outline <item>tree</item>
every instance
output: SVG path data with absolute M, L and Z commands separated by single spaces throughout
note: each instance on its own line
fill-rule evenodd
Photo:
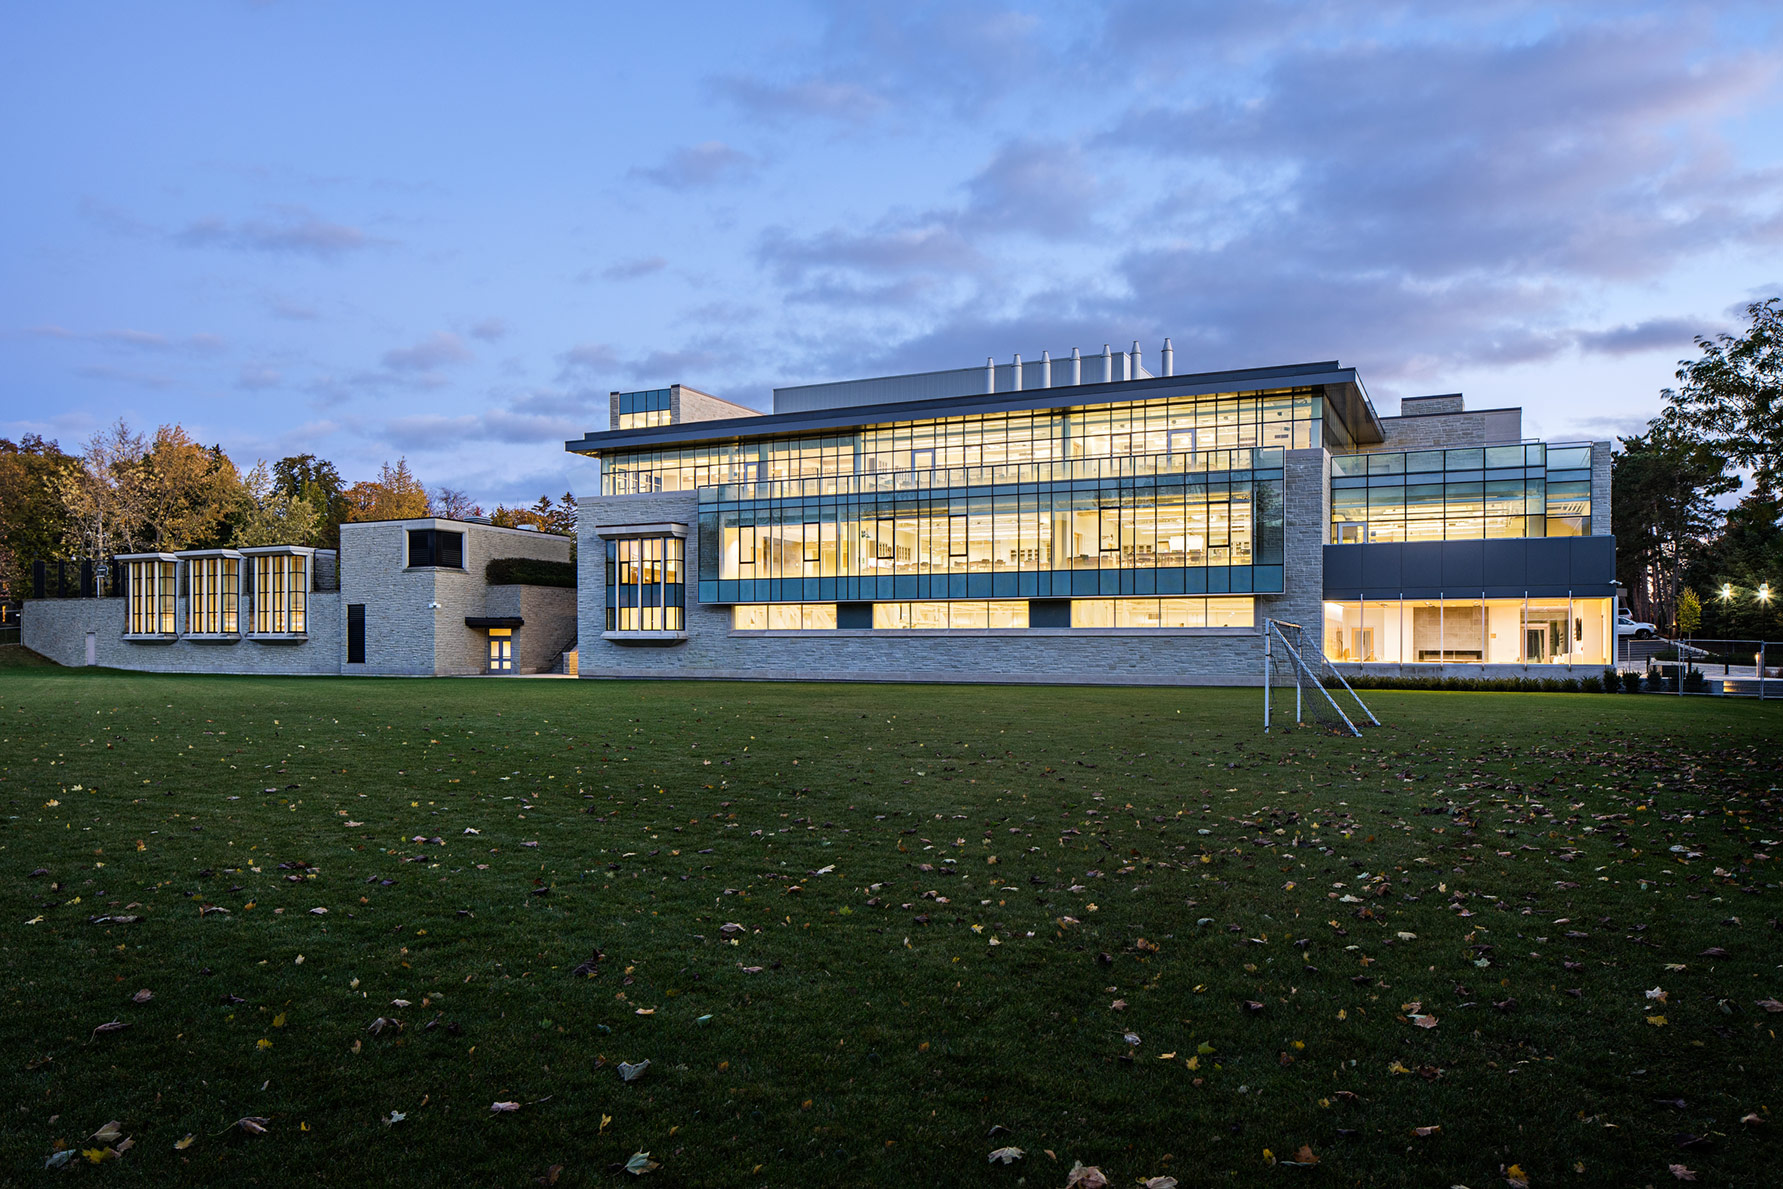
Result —
M 1684 572 L 1704 551 L 1720 520 L 1714 497 L 1738 488 L 1739 478 L 1728 473 L 1726 457 L 1696 436 L 1671 412 L 1650 422 L 1647 433 L 1624 439 L 1612 465 L 1612 527 L 1617 539 L 1617 571 L 1634 616 L 1662 625 L 1674 623 Z
M 302 500 L 310 505 L 317 513 L 317 526 L 310 541 L 302 542 L 325 548 L 338 548 L 340 523 L 347 518 L 349 506 L 344 496 L 346 486 L 334 464 L 309 453 L 283 458 L 273 465 L 272 474 L 275 490 L 278 494 Z
M 1681 636 L 1688 637 L 1696 633 L 1702 623 L 1702 606 L 1699 598 L 1693 589 L 1685 587 L 1678 597 L 1677 616 L 1678 631 Z
M 409 469 L 404 457 L 394 465 L 383 463 L 378 480 L 355 483 L 343 493 L 348 509 L 347 521 L 363 521 L 418 518 L 429 515 L 426 489 Z
M 315 539 L 322 524 L 321 514 L 313 503 L 281 488 L 265 460 L 258 460 L 242 482 L 242 508 L 230 543 L 237 548 L 267 545 L 306 544 Z
M 219 446 L 206 448 L 192 440 L 178 424 L 159 426 L 154 440 L 139 466 L 142 517 L 146 523 L 146 537 L 155 549 L 169 551 L 222 545 L 227 515 L 241 503 L 242 487 L 240 473 Z
M 428 496 L 429 514 L 448 519 L 462 520 L 470 516 L 484 516 L 483 511 L 462 490 L 441 486 L 433 490 Z
M 61 486 L 79 471 L 80 460 L 63 452 L 56 441 L 47 441 L 38 435 L 24 435 L 17 443 L 0 437 L 0 593 L 15 592 L 31 560 L 67 559 L 79 550 L 78 532 L 62 500 Z
M 148 447 L 146 439 L 121 420 L 95 433 L 87 442 L 75 468 L 61 476 L 59 487 L 63 505 L 75 532 L 76 546 L 73 551 L 98 558 L 116 552 L 138 552 L 144 547 L 146 527 L 143 469 Z
M 1722 333 L 1713 340 L 1700 336 L 1695 340 L 1703 353 L 1701 359 L 1681 361 L 1676 375 L 1681 387 L 1663 393 L 1674 411 L 1711 446 L 1735 464 L 1753 469 L 1759 490 L 1772 491 L 1783 476 L 1783 297 L 1747 306 L 1751 324 L 1739 338 Z
M 1691 581 L 1711 593 L 1703 608 L 1705 634 L 1715 639 L 1783 639 L 1783 598 L 1773 598 L 1767 606 L 1755 594 L 1767 582 L 1773 591 L 1783 590 L 1783 494 L 1754 490 L 1726 514 L 1723 529 L 1691 569 Z
M 573 493 L 567 492 L 555 504 L 549 496 L 542 496 L 531 507 L 511 507 L 500 504 L 491 516 L 492 522 L 505 527 L 518 527 L 522 525 L 531 525 L 543 531 L 575 537 L 577 522 L 577 509 Z

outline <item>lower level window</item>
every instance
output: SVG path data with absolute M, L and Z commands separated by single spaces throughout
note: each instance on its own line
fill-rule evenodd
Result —
M 607 541 L 607 632 L 679 632 L 684 630 L 684 539 L 677 536 L 616 538 Z
M 1613 605 L 1609 598 L 1529 597 L 1518 599 L 1407 599 L 1325 602 L 1323 648 L 1329 660 L 1352 663 L 1541 664 L 1608 665 L 1614 646 Z
M 1254 626 L 1254 600 L 1248 597 L 1206 597 L 1166 598 L 1073 599 L 1071 610 L 1072 628 L 1210 628 Z
M 733 607 L 733 629 L 741 631 L 801 631 L 834 630 L 837 626 L 837 609 L 834 603 L 757 604 L 739 605 Z
M 950 601 L 875 603 L 873 607 L 873 628 L 878 629 L 942 630 L 1004 629 L 1022 629 L 1030 626 L 1028 601 L 1022 600 L 974 601 Z
M 177 562 L 170 560 L 134 560 L 126 563 L 128 567 L 126 578 L 128 633 L 132 635 L 173 635 L 176 631 L 176 584 Z

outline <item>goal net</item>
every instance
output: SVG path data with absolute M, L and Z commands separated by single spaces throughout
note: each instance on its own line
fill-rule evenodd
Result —
M 1265 619 L 1264 682 L 1265 694 L 1264 721 L 1265 731 L 1291 720 L 1294 724 L 1310 721 L 1334 732 L 1360 736 L 1359 724 L 1380 725 L 1376 717 L 1319 649 L 1308 651 L 1302 647 L 1302 629 L 1298 624 Z M 1345 707 L 1353 701 L 1356 713 L 1346 713 Z M 1341 704 L 1338 694 L 1345 695 Z

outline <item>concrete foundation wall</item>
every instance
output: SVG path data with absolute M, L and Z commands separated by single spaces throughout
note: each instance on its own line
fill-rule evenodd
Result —
M 345 635 L 341 597 L 335 592 L 311 592 L 308 601 L 308 639 L 301 641 L 260 642 L 248 637 L 232 642 L 201 641 L 177 638 L 167 642 L 143 642 L 123 639 L 124 600 L 120 598 L 89 600 L 31 600 L 24 605 L 21 621 L 21 643 L 58 663 L 71 667 L 86 665 L 86 633 L 94 633 L 99 666 L 151 672 L 277 675 L 332 675 L 341 672 Z M 185 598 L 178 600 L 179 621 L 184 622 Z

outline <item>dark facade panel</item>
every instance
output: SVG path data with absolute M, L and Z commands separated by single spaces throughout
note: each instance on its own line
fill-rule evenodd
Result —
M 1528 595 L 1547 597 L 1611 597 L 1614 593 L 1615 549 L 1610 536 L 1331 545 L 1323 546 L 1324 594 L 1326 599 L 1474 597 L 1513 598 Z

